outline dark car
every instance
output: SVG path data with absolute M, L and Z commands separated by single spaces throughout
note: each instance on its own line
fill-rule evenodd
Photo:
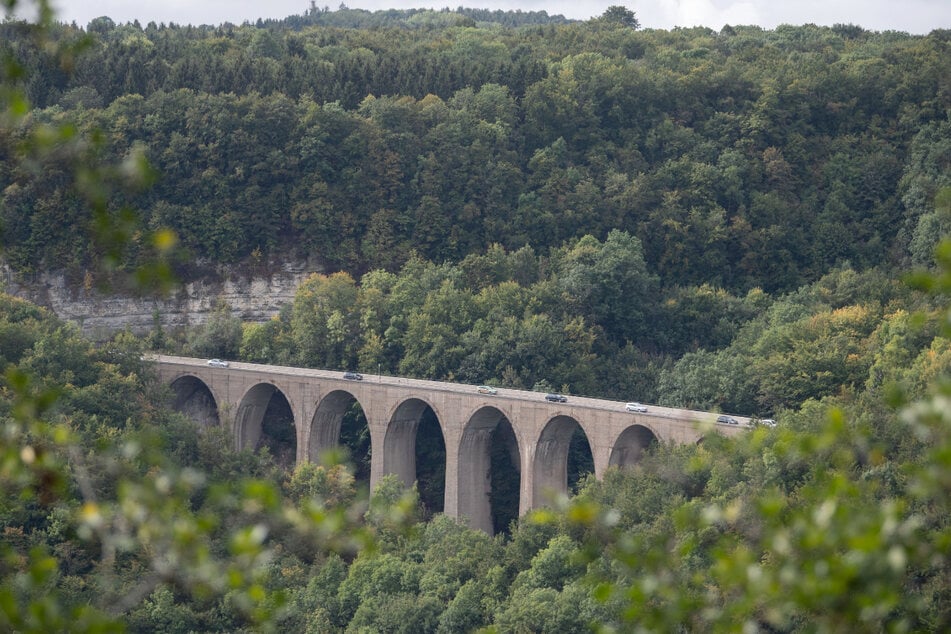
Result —
M 343 378 L 349 380 L 362 380 L 363 376 L 356 372 L 348 371 L 343 374 Z
M 564 403 L 568 400 L 566 396 L 559 394 L 550 393 L 545 396 L 546 400 L 550 402 L 555 402 Z
M 739 425 L 738 421 L 734 418 L 729 416 L 724 415 L 720 415 L 717 419 L 717 423 L 720 423 L 734 425 Z

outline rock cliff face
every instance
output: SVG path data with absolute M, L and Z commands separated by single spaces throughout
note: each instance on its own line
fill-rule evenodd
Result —
M 287 263 L 268 273 L 241 274 L 225 269 L 202 279 L 182 284 L 176 292 L 165 298 L 139 297 L 128 295 L 104 295 L 95 290 L 68 283 L 63 273 L 44 273 L 27 280 L 19 279 L 4 265 L 0 266 L 0 287 L 6 292 L 50 309 L 62 319 L 76 323 L 87 337 L 97 340 L 106 339 L 116 332 L 127 329 L 137 334 L 147 334 L 159 321 L 165 330 L 203 323 L 220 300 L 231 307 L 233 313 L 245 322 L 263 322 L 277 314 L 284 305 L 291 303 L 299 284 L 316 270 L 304 263 Z

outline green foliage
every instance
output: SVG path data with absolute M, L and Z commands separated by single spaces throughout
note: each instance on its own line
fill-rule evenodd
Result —
M 327 467 L 305 462 L 296 467 L 284 486 L 284 490 L 289 499 L 299 504 L 308 499 L 316 499 L 331 507 L 349 506 L 353 503 L 356 495 L 353 476 L 343 465 L 335 465 Z
M 436 631 L 441 634 L 446 634 L 454 632 L 466 632 L 475 631 L 486 625 L 485 611 L 482 605 L 482 598 L 484 591 L 476 580 L 470 580 L 465 583 L 454 596 L 440 616 L 440 620 Z
M 762 428 L 721 445 L 679 448 L 686 461 L 674 466 L 672 451 L 662 447 L 634 472 L 606 477 L 602 483 L 592 482 L 568 513 L 586 527 L 594 559 L 606 542 L 609 553 L 596 575 L 603 582 L 596 594 L 619 609 L 623 625 L 664 632 L 683 627 L 708 631 L 729 631 L 737 627 L 791 631 L 818 629 L 826 631 L 879 629 L 901 631 L 935 630 L 947 617 L 935 592 L 934 575 L 942 575 L 947 555 L 939 509 L 930 505 L 946 467 L 937 456 L 946 450 L 946 379 L 949 366 L 945 364 L 933 393 L 905 411 L 902 421 L 896 416 L 877 417 L 869 408 L 888 408 L 877 396 L 864 405 L 847 400 L 848 417 L 842 408 L 814 403 L 783 418 L 783 429 Z M 648 493 L 645 477 L 666 463 L 673 466 L 660 481 L 670 487 L 673 473 L 699 474 L 686 497 Z M 667 509 L 646 510 L 644 500 L 619 505 L 618 492 L 632 492 L 671 504 Z M 600 517 L 584 513 L 590 495 L 621 512 L 617 517 Z M 643 513 L 632 524 L 624 508 Z M 899 314 L 893 325 L 898 335 L 905 320 Z
M 127 381 L 129 393 L 151 394 L 133 374 L 116 374 L 120 366 L 94 363 L 90 386 L 67 385 L 56 400 L 55 416 L 78 423 L 63 444 L 18 443 L 13 462 L 21 467 L 3 474 L 8 492 L 42 477 L 47 488 L 34 490 L 34 508 L 8 503 L 3 511 L 7 553 L 23 553 L 19 562 L 54 566 L 34 590 L 16 578 L 3 582 L 16 601 L 48 601 L 78 624 L 95 617 L 110 627 L 175 630 L 293 627 L 302 631 L 459 631 L 493 627 L 499 631 L 587 631 L 591 627 L 730 630 L 737 622 L 796 631 L 817 624 L 827 630 L 878 626 L 920 628 L 943 620 L 943 491 L 947 484 L 933 460 L 945 435 L 942 409 L 922 400 L 908 434 L 894 415 L 872 413 L 884 408 L 880 390 L 839 407 L 816 403 L 783 414 L 780 428 L 763 427 L 732 440 L 710 438 L 699 446 L 655 446 L 633 470 L 611 470 L 600 481 L 590 478 L 564 511 L 550 511 L 512 525 L 510 538 L 493 538 L 440 516 L 406 531 L 419 519 L 419 503 L 394 477 L 380 481 L 360 528 L 351 524 L 354 507 L 352 476 L 340 466 L 300 465 L 280 489 L 266 480 L 245 480 L 247 474 L 276 479 L 249 455 L 229 455 L 221 440 L 154 409 L 97 409 L 98 398 L 83 398 L 89 388 L 107 397 Z M 934 337 L 934 322 L 910 320 L 900 312 L 876 332 L 878 367 L 940 376 L 946 340 Z M 9 299 L 7 323 L 30 323 L 28 338 L 45 341 L 37 353 L 48 356 L 73 344 L 46 314 Z M 23 394 L 10 410 L 25 420 L 52 415 L 53 396 L 39 397 L 24 379 L 11 375 L 7 384 Z M 88 348 L 64 355 L 54 375 L 68 376 L 95 356 L 127 362 L 135 370 L 121 337 L 105 353 Z M 840 286 L 827 286 L 802 295 L 850 302 L 854 298 Z M 148 430 L 153 420 L 165 435 L 163 455 L 149 449 L 157 445 L 133 430 Z M 33 447 L 46 465 L 31 475 L 23 446 Z M 800 324 L 803 312 L 783 308 L 772 317 L 781 328 L 780 314 Z M 82 449 L 67 462 L 54 457 L 71 445 Z M 100 598 L 82 586 L 93 573 Z M 121 606 L 117 617 L 106 617 L 106 607 Z M 44 424 L 34 424 L 34 436 L 49 433 Z M 822 329 L 834 312 L 823 309 Z M 929 358 L 930 369 L 910 370 Z M 736 341 L 758 341 L 742 331 Z M 771 329 L 755 325 L 760 339 Z M 324 553 L 339 548 L 348 558 Z
M 636 17 L 634 12 L 620 5 L 612 5 L 607 8 L 600 18 L 603 21 L 634 29 L 640 28 L 639 22 Z
M 190 330 L 187 343 L 187 349 L 192 356 L 201 357 L 232 359 L 237 358 L 243 338 L 243 329 L 241 319 L 232 314 L 230 306 L 225 302 L 219 301 L 205 323 L 201 326 Z
M 162 287 L 175 228 L 195 255 L 225 261 L 299 248 L 348 271 L 308 279 L 291 308 L 268 325 L 244 327 L 223 308 L 188 340 L 196 354 L 362 369 L 604 395 L 653 394 L 672 404 L 776 414 L 780 422 L 729 439 L 710 433 L 699 446 L 654 445 L 635 467 L 585 479 L 573 501 L 517 520 L 517 472 L 498 478 L 514 439 L 495 438 L 492 476 L 499 537 L 488 537 L 439 514 L 424 524 L 419 495 L 390 475 L 366 502 L 354 493 L 353 474 L 338 466 L 300 465 L 283 479 L 268 453 L 231 452 L 226 430 L 201 430 L 170 411 L 130 334 L 97 348 L 43 310 L 0 294 L 0 530 L 0 629 L 15 631 L 541 631 L 947 631 L 949 624 L 948 489 L 951 485 L 947 298 L 951 285 L 951 244 L 937 242 L 946 225 L 946 37 L 865 33 L 854 26 L 635 32 L 632 13 L 617 6 L 590 23 L 522 28 L 480 26 L 489 13 L 310 11 L 291 32 L 256 24 L 215 29 L 119 25 L 100 17 L 88 27 L 98 46 L 74 56 L 80 32 L 52 22 L 42 1 L 39 28 L 29 35 L 15 20 L 1 24 L 3 52 L 20 56 L 4 67 L 0 218 L 5 256 L 21 272 L 63 262 L 73 277 Z M 898 287 L 896 268 L 906 259 L 936 268 L 913 278 L 923 294 Z M 146 156 L 166 175 L 146 195 Z
M 164 412 L 162 392 L 154 390 L 133 342 L 120 337 L 98 351 L 42 311 L 24 311 L 24 305 L 4 296 L 3 322 L 24 324 L 26 340 L 36 342 L 20 351 L 19 368 L 11 367 L 3 382 L 4 465 L 0 478 L 6 500 L 0 518 L 6 538 L 2 545 L 4 564 L 0 587 L 4 608 L 0 616 L 5 628 L 17 631 L 120 631 L 124 627 L 185 631 L 215 627 L 267 629 L 286 618 L 284 590 L 267 581 L 267 565 L 284 546 L 266 543 L 267 535 L 283 535 L 327 547 L 351 550 L 363 529 L 348 526 L 347 517 L 314 504 L 314 494 L 328 495 L 334 488 L 306 482 L 304 472 L 291 482 L 291 490 L 302 503 L 299 509 L 280 499 L 277 489 L 265 479 L 253 480 L 254 475 L 274 479 L 274 470 L 257 462 L 257 457 L 229 452 L 230 443 Z M 352 476 L 338 469 L 340 503 L 352 501 Z M 387 515 L 380 502 L 376 513 Z M 399 520 L 388 523 L 396 531 Z
M 315 633 L 335 631 L 346 623 L 338 597 L 340 584 L 347 578 L 347 566 L 339 556 L 332 555 L 319 566 L 319 570 L 310 579 L 298 595 L 296 604 L 297 610 L 301 613 L 306 624 L 306 631 Z
M 575 633 L 590 632 L 590 625 L 585 619 L 585 611 L 583 607 L 588 595 L 585 589 L 579 586 L 572 586 L 567 590 L 560 593 L 550 588 L 540 588 L 515 592 L 508 603 L 507 607 L 497 614 L 494 625 L 501 631 L 558 632 Z
M 550 588 L 561 591 L 564 583 L 568 580 L 578 577 L 583 570 L 583 563 L 578 556 L 577 547 L 567 535 L 560 535 L 549 542 L 546 548 L 540 551 L 532 560 L 530 568 L 519 574 L 513 586 L 518 589 L 531 589 Z
M 420 548 L 423 554 L 424 572 L 420 580 L 420 590 L 448 602 L 463 586 L 472 581 L 481 581 L 489 568 L 497 563 L 502 555 L 500 545 L 484 533 L 474 531 L 451 519 L 444 516 L 436 516 L 427 523 L 421 537 Z
M 362 602 L 348 627 L 347 632 L 380 631 L 407 634 L 435 632 L 443 606 L 436 599 L 428 597 L 418 597 L 408 593 L 401 593 L 378 597 L 372 597 Z
M 588 315 L 591 321 L 621 340 L 644 341 L 648 339 L 648 316 L 644 300 L 656 294 L 656 278 L 647 271 L 640 242 L 636 237 L 614 229 L 602 244 L 590 236 L 585 236 L 570 250 L 565 253 L 560 276 L 561 282 L 577 311 Z
M 912 295 L 883 279 L 879 270 L 860 273 L 847 269 L 830 274 L 815 284 L 773 302 L 763 314 L 740 325 L 730 346 L 716 351 L 702 350 L 684 355 L 669 369 L 662 370 L 659 382 L 663 402 L 702 409 L 716 409 L 764 414 L 796 406 L 808 399 L 857 392 L 874 376 L 880 383 L 883 369 L 875 366 L 874 341 L 884 335 L 876 331 L 885 327 L 886 311 L 902 306 L 912 310 L 928 308 L 923 297 Z M 916 352 L 934 337 L 934 329 L 916 330 L 913 339 Z
M 417 12 L 314 11 L 279 23 L 186 27 L 92 22 L 86 31 L 46 21 L 43 47 L 16 21 L 3 26 L 3 39 L 17 63 L 10 103 L 17 126 L 4 126 L 0 152 L 28 160 L 4 162 L 0 211 L 5 256 L 18 272 L 62 267 L 79 280 L 89 271 L 93 282 L 166 284 L 171 265 L 188 277 L 198 276 L 204 263 L 261 263 L 296 257 L 357 277 L 373 269 L 396 271 L 416 254 L 434 262 L 458 261 L 498 244 L 513 252 L 528 245 L 544 257 L 589 236 L 605 241 L 617 230 L 641 242 L 644 270 L 614 269 L 615 281 L 658 279 L 664 288 L 710 285 L 740 296 L 754 288 L 783 293 L 817 280 L 835 266 L 869 267 L 928 262 L 942 220 L 932 203 L 947 180 L 947 98 L 939 83 L 948 70 L 947 42 L 942 37 L 863 32 L 843 27 L 788 26 L 772 31 L 734 25 L 720 38 L 708 29 L 640 30 L 635 14 L 622 6 L 610 6 L 600 18 L 578 23 L 522 12 L 439 11 Z M 618 341 L 642 336 L 639 314 L 628 323 L 610 312 L 630 308 L 655 318 L 639 304 L 620 306 L 595 299 L 592 307 Z
M 296 293 L 291 318 L 291 328 L 297 353 L 295 362 L 307 366 L 328 367 L 344 369 L 355 367 L 356 350 L 352 347 L 355 328 L 357 291 L 354 281 L 346 273 L 338 273 L 330 276 L 314 275 L 302 284 Z

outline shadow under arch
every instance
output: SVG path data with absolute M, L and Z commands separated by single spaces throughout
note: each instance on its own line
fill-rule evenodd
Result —
M 276 386 L 270 383 L 259 383 L 248 390 L 242 398 L 235 415 L 235 428 L 236 450 L 241 451 L 246 449 L 254 451 L 266 445 L 271 450 L 276 463 L 285 468 L 293 469 L 296 461 L 296 445 L 295 414 L 289 400 Z
M 466 518 L 471 528 L 482 530 L 490 535 L 507 529 L 509 522 L 518 517 L 521 480 L 521 465 L 518 439 L 510 422 L 504 413 L 494 407 L 486 406 L 476 411 L 466 424 L 459 443 L 457 461 L 458 513 L 460 518 Z M 514 494 L 514 511 L 512 498 Z
M 609 466 L 616 466 L 622 468 L 636 464 L 647 449 L 658 443 L 658 437 L 652 430 L 645 426 L 636 424 L 628 427 L 620 434 L 612 449 L 609 461 Z
M 574 485 L 583 474 L 593 472 L 593 458 L 587 436 L 576 419 L 563 415 L 558 415 L 551 419 L 543 429 L 537 442 L 533 464 L 532 508 L 537 508 L 552 502 L 554 496 L 568 494 L 570 486 Z
M 318 403 L 312 419 L 309 435 L 306 441 L 306 455 L 309 462 L 322 465 L 326 453 L 346 445 L 354 472 L 354 477 L 365 487 L 369 487 L 370 460 L 372 453 L 372 445 L 365 414 L 362 405 L 354 395 L 345 390 L 334 390 L 325 395 Z M 347 429 L 343 430 L 346 423 Z
M 174 380 L 170 385 L 172 409 L 183 414 L 195 422 L 202 429 L 220 426 L 220 420 L 217 402 L 209 386 L 203 380 L 191 375 L 184 375 Z
M 383 473 L 396 474 L 407 488 L 417 483 L 421 500 L 430 512 L 441 512 L 444 508 L 445 478 L 445 436 L 437 414 L 430 404 L 420 398 L 411 398 L 399 404 L 391 416 L 386 431 L 383 443 Z

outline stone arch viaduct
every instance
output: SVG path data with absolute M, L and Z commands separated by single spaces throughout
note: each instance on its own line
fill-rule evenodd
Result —
M 707 433 L 739 434 L 750 422 L 738 416 L 739 425 L 717 425 L 715 413 L 650 406 L 648 412 L 628 412 L 623 402 L 569 396 L 567 403 L 548 402 L 542 393 L 501 388 L 493 395 L 480 393 L 471 385 L 365 374 L 362 380 L 346 380 L 342 372 L 233 362 L 226 367 L 211 367 L 206 360 L 162 355 L 153 357 L 160 380 L 173 389 L 175 407 L 203 424 L 221 424 L 231 432 L 236 449 L 254 448 L 261 435 L 264 412 L 274 392 L 280 392 L 290 406 L 296 437 L 296 462 L 316 461 L 324 450 L 337 446 L 344 414 L 355 400 L 366 416 L 372 447 L 370 477 L 371 489 L 385 474 L 395 474 L 409 487 L 416 479 L 415 448 L 416 432 L 425 409 L 431 407 L 442 432 L 446 450 L 444 514 L 465 520 L 470 526 L 491 533 L 489 441 L 491 433 L 500 422 L 506 419 L 514 432 L 518 455 L 513 457 L 520 475 L 519 514 L 545 504 L 553 493 L 566 493 L 569 440 L 578 428 L 584 433 L 591 451 L 595 474 L 599 479 L 610 466 L 631 466 L 651 442 L 697 443 Z

